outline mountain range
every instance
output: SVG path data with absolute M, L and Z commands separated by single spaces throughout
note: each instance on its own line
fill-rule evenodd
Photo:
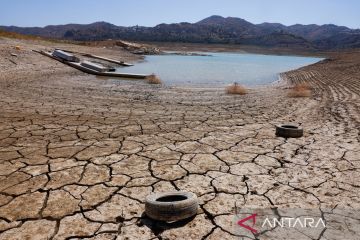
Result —
M 270 23 L 254 24 L 240 18 L 230 17 L 225 18 L 221 16 L 212 16 L 195 23 L 189 23 L 185 22 L 170 24 L 161 24 L 154 27 L 133 26 L 129 27 L 118 26 L 105 22 L 97 22 L 90 24 L 81 24 L 51 25 L 44 27 L 30 27 L 0 26 L 4 30 L 17 33 L 52 38 L 82 41 L 95 41 L 111 39 L 118 39 L 136 41 L 169 42 L 206 43 L 237 44 L 252 45 L 266 47 L 274 47 L 303 48 L 311 50 L 324 50 L 350 48 L 360 48 L 360 29 L 352 29 L 342 26 L 332 25 L 334 24 L 318 25 L 314 24 L 308 25 L 303 25 L 299 24 L 288 26 L 278 23 Z

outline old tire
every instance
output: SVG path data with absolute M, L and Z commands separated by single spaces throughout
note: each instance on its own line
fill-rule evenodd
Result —
M 298 126 L 287 124 L 279 126 L 276 127 L 276 136 L 287 138 L 298 138 L 303 136 L 303 129 L 298 127 Z
M 164 193 L 160 193 L 149 195 L 146 199 L 145 208 L 145 212 L 147 216 L 153 219 L 163 221 L 172 222 L 182 220 L 196 215 L 199 206 L 197 197 L 194 193 L 186 192 L 168 192 Z

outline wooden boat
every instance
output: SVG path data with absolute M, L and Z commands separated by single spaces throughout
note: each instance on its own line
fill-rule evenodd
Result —
M 100 72 L 108 72 L 110 68 L 108 67 L 106 67 L 100 64 L 95 63 L 88 61 L 87 62 L 86 60 L 81 62 L 81 66 L 92 69 L 93 70 Z
M 141 74 L 124 73 L 114 72 L 109 71 L 103 72 L 97 71 L 93 69 L 83 66 L 81 62 L 73 62 L 67 61 L 58 57 L 54 56 L 52 52 L 38 51 L 34 51 L 63 63 L 67 65 L 75 68 L 86 73 L 102 76 L 113 77 L 131 78 L 138 79 L 145 79 L 149 75 Z
M 60 50 L 56 50 L 51 54 L 54 56 L 64 60 L 72 62 L 79 61 L 79 59 L 77 59 L 74 55 L 64 51 Z
M 109 58 L 104 57 L 96 55 L 89 54 L 85 53 L 72 51 L 68 50 L 64 50 L 58 49 L 59 50 L 70 53 L 76 53 L 86 57 L 93 58 L 109 62 L 117 64 L 123 66 L 133 66 L 133 64 L 127 63 L 123 61 L 120 61 Z
M 119 61 L 112 59 L 99 56 L 90 54 L 83 54 L 83 56 L 89 57 L 97 59 L 106 61 L 120 65 L 125 66 L 133 66 L 133 64 L 128 63 L 121 61 Z

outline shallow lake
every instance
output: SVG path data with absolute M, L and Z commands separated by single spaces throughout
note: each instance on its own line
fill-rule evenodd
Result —
M 215 86 L 222 86 L 236 82 L 248 86 L 262 85 L 271 83 L 279 79 L 279 73 L 305 66 L 320 61 L 322 58 L 310 57 L 288 56 L 262 55 L 258 54 L 224 53 L 204 53 L 212 56 L 194 56 L 166 55 L 146 56 L 144 62 L 138 63 L 131 67 L 119 69 L 119 71 L 126 72 L 148 74 L 154 73 L 159 76 L 166 85 L 187 85 L 208 87 Z

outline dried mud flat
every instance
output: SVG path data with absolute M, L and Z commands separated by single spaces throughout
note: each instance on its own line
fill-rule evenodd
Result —
M 228 96 L 223 89 L 184 89 L 150 85 L 140 81 L 112 80 L 86 75 L 30 51 L 46 43 L 22 42 L 18 43 L 11 40 L 0 40 L 0 239 L 243 239 L 356 239 L 360 234 L 359 214 L 349 215 L 343 229 L 334 227 L 309 235 L 298 229 L 282 233 L 279 227 L 257 236 L 239 236 L 234 221 L 235 208 L 302 208 L 317 210 L 329 223 L 334 217 L 337 224 L 342 209 L 354 213 L 359 210 L 360 164 L 359 124 L 360 120 L 360 53 L 333 55 L 333 59 L 287 73 L 283 77 L 292 82 L 307 81 L 314 87 L 314 95 L 310 98 L 288 98 L 286 86 L 278 86 L 252 89 L 246 96 Z M 144 199 L 149 193 L 169 190 L 184 190 L 196 193 L 202 206 L 194 218 L 185 222 L 170 224 L 155 222 L 144 216 Z M 305 130 L 305 137 L 298 139 L 276 138 L 274 125 L 285 122 L 300 124 Z M 74 46 L 65 47 L 111 56 L 120 55 L 129 61 L 137 59 L 128 53 Z M 14 45 L 21 45 L 23 50 L 16 52 L 19 57 L 10 57 Z M 323 209 L 332 209 L 331 214 Z

